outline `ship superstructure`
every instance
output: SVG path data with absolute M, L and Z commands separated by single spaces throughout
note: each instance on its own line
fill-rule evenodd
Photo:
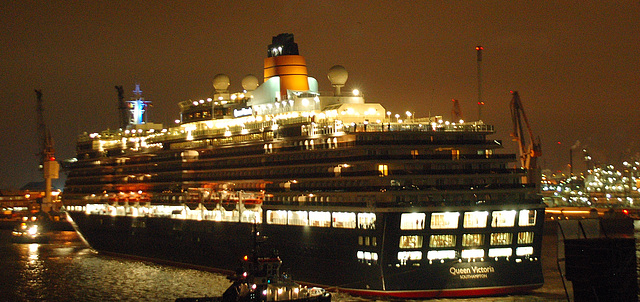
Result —
M 487 137 L 495 132 L 492 126 L 479 122 L 446 122 L 440 117 L 393 119 L 380 104 L 367 103 L 359 92 L 342 93 L 348 75 L 342 66 L 331 67 L 328 75 L 335 92 L 319 93 L 317 80 L 307 75 L 306 63 L 289 33 L 274 37 L 264 64 L 264 83 L 250 75 L 242 80 L 243 92 L 229 93 L 229 77 L 221 74 L 214 78 L 215 95 L 205 99 L 180 102 L 181 123 L 171 128 L 145 123 L 117 131 L 80 135 L 76 159 L 69 167 L 63 202 L 84 238 L 97 250 L 151 259 L 184 263 L 230 272 L 238 256 L 247 249 L 253 223 L 267 236 L 297 280 L 360 294 L 405 297 L 467 296 L 510 293 L 540 287 L 543 282 L 540 260 L 544 211 L 540 199 L 531 194 L 535 186 L 521 182 L 527 171 L 515 167 L 516 155 L 494 152 L 502 148 L 501 142 Z

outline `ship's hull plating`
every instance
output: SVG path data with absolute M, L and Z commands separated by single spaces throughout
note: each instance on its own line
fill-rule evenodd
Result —
M 387 226 L 381 230 L 361 230 L 265 224 L 260 225 L 261 232 L 268 237 L 267 248 L 276 248 L 283 261 L 283 269 L 295 279 L 304 283 L 322 286 L 359 295 L 369 295 L 411 298 L 471 296 L 510 294 L 542 287 L 543 279 L 539 255 L 542 237 L 542 223 L 535 225 L 534 255 L 525 259 L 514 257 L 432 260 L 425 259 L 399 265 L 396 260 L 398 249 L 397 238 L 407 232 Z M 185 264 L 228 273 L 236 270 L 239 266 L 239 259 L 250 250 L 251 223 L 185 220 L 155 217 L 110 216 L 70 212 L 71 217 L 83 236 L 94 249 L 103 252 L 114 253 L 164 262 Z M 381 254 L 375 262 L 359 261 L 354 255 L 367 247 L 357 243 L 369 235 L 381 238 L 375 249 Z M 385 224 L 399 220 L 399 214 L 384 213 Z M 463 233 L 459 229 L 451 233 Z

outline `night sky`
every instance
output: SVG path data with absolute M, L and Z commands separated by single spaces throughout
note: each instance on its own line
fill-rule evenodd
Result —
M 272 37 L 280 33 L 293 33 L 301 54 L 306 58 L 310 76 L 317 78 L 322 92 L 332 90 L 325 73 L 334 65 L 341 64 L 350 72 L 346 89 L 358 88 L 369 102 L 380 103 L 395 114 L 409 110 L 419 116 L 438 115 L 451 118 L 452 97 L 460 101 L 465 120 L 477 120 L 477 67 L 475 45 L 484 46 L 482 66 L 483 122 L 497 126 L 493 138 L 502 140 L 507 152 L 515 152 L 516 143 L 511 141 L 510 90 L 518 90 L 535 137 L 541 137 L 543 154 L 541 167 L 555 171 L 568 171 L 569 151 L 573 144 L 578 151 L 586 148 L 596 162 L 618 165 L 624 160 L 640 159 L 640 24 L 640 1 L 345 1 L 119 1 L 1 1 L 0 8 L 1 117 L 0 122 L 0 188 L 18 188 L 31 181 L 39 181 L 35 89 L 42 89 L 45 106 L 45 118 L 55 141 L 57 160 L 74 157 L 76 134 L 118 128 L 116 85 L 124 85 L 126 99 L 132 96 L 135 83 L 140 83 L 144 98 L 153 102 L 148 121 L 168 124 L 178 117 L 178 101 L 211 97 L 213 76 L 223 72 L 231 78 L 230 90 L 240 90 L 242 77 L 251 73 L 262 79 L 262 64 Z M 574 164 L 577 170 L 585 169 L 577 155 Z

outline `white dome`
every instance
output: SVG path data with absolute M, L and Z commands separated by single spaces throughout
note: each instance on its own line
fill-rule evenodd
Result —
M 213 82 L 214 89 L 218 92 L 223 92 L 227 90 L 230 84 L 230 80 L 228 76 L 224 74 L 218 74 L 214 77 Z
M 344 86 L 348 78 L 348 73 L 344 67 L 340 65 L 336 65 L 332 67 L 331 67 L 327 75 L 329 80 L 333 86 Z
M 252 91 L 256 89 L 259 85 L 259 81 L 257 77 L 251 74 L 247 75 L 242 79 L 242 88 L 248 91 Z

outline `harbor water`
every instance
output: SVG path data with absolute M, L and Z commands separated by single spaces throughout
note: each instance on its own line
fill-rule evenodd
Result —
M 2 264 L 0 271 L 0 301 L 172 301 L 180 297 L 219 296 L 230 284 L 224 275 L 208 272 L 105 255 L 97 253 L 87 246 L 75 232 L 56 232 L 48 244 L 20 244 L 11 242 L 11 232 L 7 230 L 0 230 L 0 257 Z M 555 232 L 549 231 L 545 235 L 543 246 L 543 265 L 545 285 L 541 288 L 527 294 L 519 295 L 462 299 L 436 299 L 431 301 L 567 301 L 561 277 L 557 268 L 557 238 Z M 343 293 L 334 293 L 332 301 L 383 301 L 388 300 L 383 298 L 376 299 L 351 296 Z M 636 247 L 640 235 L 636 230 Z

